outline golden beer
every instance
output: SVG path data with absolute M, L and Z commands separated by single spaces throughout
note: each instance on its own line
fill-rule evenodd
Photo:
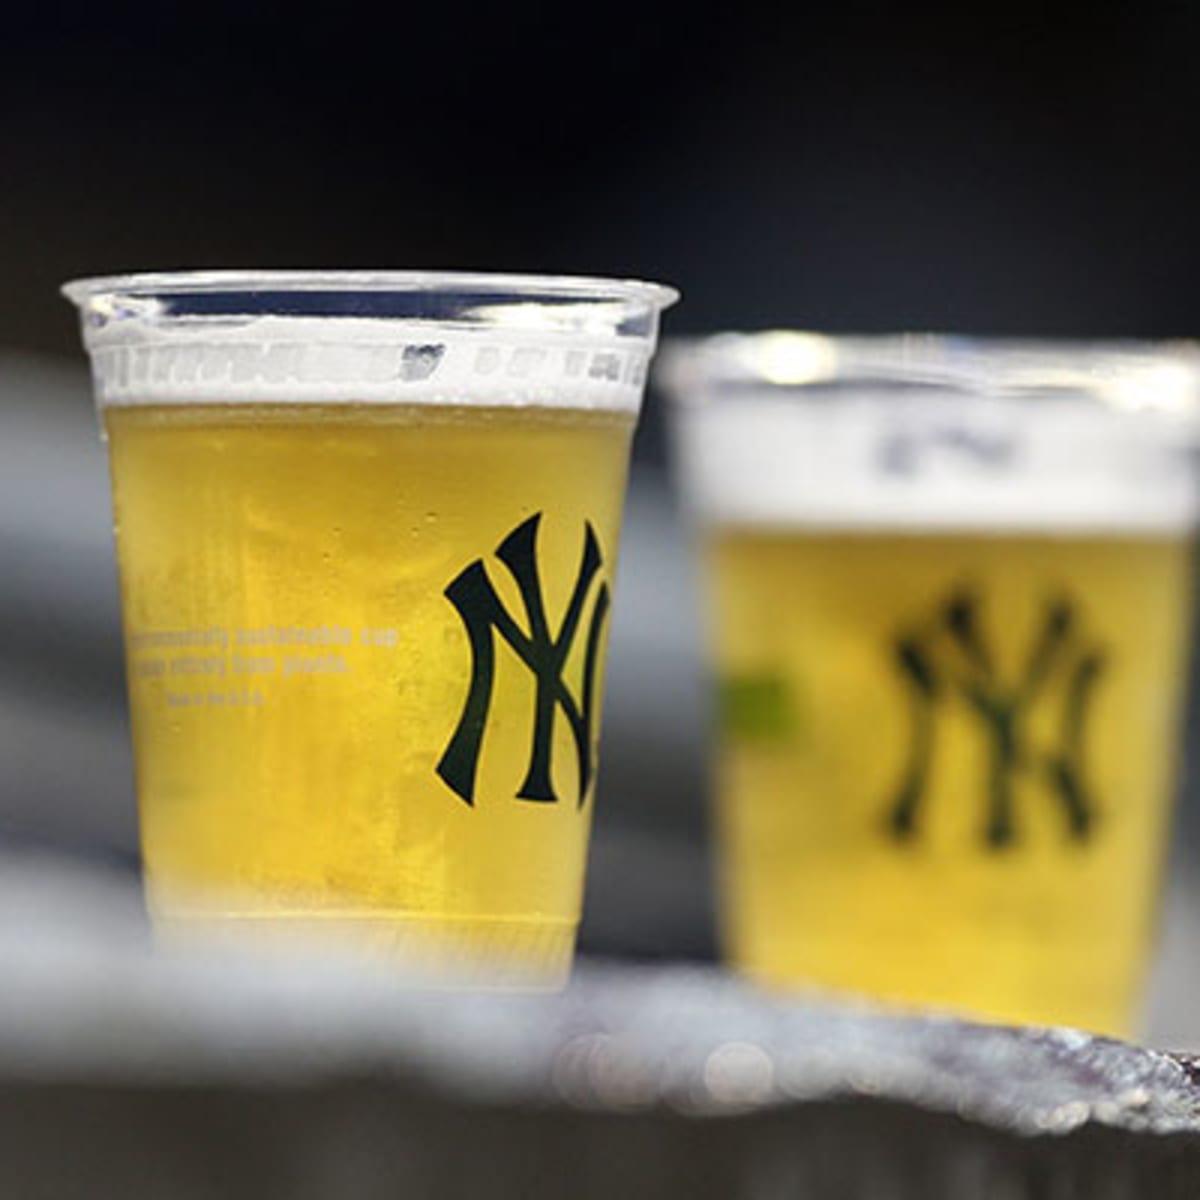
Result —
M 592 607 L 615 558 L 632 419 L 628 414 L 413 406 L 267 406 L 114 407 L 107 412 L 147 881 L 155 912 L 174 922 L 203 917 L 311 922 L 325 916 L 399 944 L 433 932 L 469 951 L 513 950 L 559 968 L 568 961 L 579 911 L 590 812 L 567 720 L 555 719 L 551 754 L 555 800 L 527 801 L 516 796 L 529 753 L 537 680 L 515 654 L 497 649 L 490 713 L 470 804 L 440 778 L 436 767 L 460 717 L 471 672 L 471 644 L 444 590 L 468 563 L 488 559 L 511 531 L 536 513 L 539 578 L 551 629 L 560 627 L 577 577 L 586 528 L 594 528 L 603 565 L 583 601 Z M 582 695 L 587 643 L 576 637 L 561 677 L 570 694 Z M 500 567 L 495 584 L 510 612 L 522 614 L 519 592 Z
M 327 937 L 340 946 L 388 952 L 463 981 L 544 985 L 562 981 L 571 961 L 582 896 L 619 529 L 630 442 L 659 310 L 673 295 L 652 285 L 489 276 L 279 273 L 153 276 L 85 282 L 67 289 L 81 306 L 110 456 L 146 886 L 155 925 L 173 933 Z
M 1146 975 L 1172 791 L 1190 606 L 1188 544 L 1183 538 L 918 535 L 728 530 L 712 535 L 705 557 L 712 597 L 712 642 L 719 692 L 718 822 L 723 849 L 724 935 L 734 964 L 770 982 L 797 980 L 1016 1021 L 1065 1022 L 1096 1030 L 1127 1032 Z M 905 666 L 905 651 L 924 665 L 927 687 Z M 1061 760 L 1074 767 L 1073 791 L 1055 773 Z
M 1137 345 L 1075 346 L 927 337 L 844 338 L 781 333 L 723 336 L 670 349 L 667 363 L 682 488 L 700 526 L 715 701 L 716 820 L 722 941 L 733 964 L 770 984 L 803 984 L 1007 1021 L 1070 1024 L 1123 1035 L 1133 1030 L 1150 960 L 1173 796 L 1191 608 L 1190 539 L 1200 505 L 1191 453 L 1197 442 L 1200 374 L 1194 349 Z

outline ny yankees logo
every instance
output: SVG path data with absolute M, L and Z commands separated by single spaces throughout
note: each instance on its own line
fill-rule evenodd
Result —
M 594 771 L 593 730 L 595 692 L 601 636 L 610 603 L 609 585 L 601 580 L 586 629 L 581 695 L 573 696 L 564 679 L 564 671 L 581 626 L 586 601 L 603 560 L 592 524 L 585 523 L 584 547 L 573 589 L 557 634 L 550 634 L 537 558 L 537 536 L 542 513 L 525 520 L 502 541 L 494 552 L 518 586 L 528 629 L 522 629 L 499 597 L 481 558 L 469 564 L 444 590 L 464 623 L 472 654 L 471 682 L 459 722 L 436 769 L 439 775 L 466 804 L 473 805 L 479 755 L 491 703 L 495 673 L 495 634 L 499 635 L 536 679 L 529 766 L 516 797 L 529 801 L 554 802 L 558 799 L 552 780 L 552 751 L 555 716 L 560 712 L 567 721 L 573 739 L 577 763 L 578 805 L 583 806 Z
M 935 749 L 935 717 L 941 706 L 960 701 L 976 718 L 986 741 L 986 818 L 983 831 L 984 844 L 996 851 L 1012 844 L 1018 836 L 1013 807 L 1017 777 L 1036 777 L 1058 802 L 1070 837 L 1084 843 L 1093 832 L 1095 808 L 1085 783 L 1084 758 L 1086 724 L 1095 688 L 1105 667 L 1104 652 L 1081 639 L 1075 610 L 1067 600 L 1048 603 L 1024 666 L 1015 680 L 1003 680 L 980 628 L 978 599 L 963 589 L 953 594 L 924 627 L 899 637 L 893 647 L 895 665 L 908 686 L 912 704 L 912 744 L 902 781 L 888 814 L 888 828 L 896 839 L 910 839 L 917 835 Z M 1057 681 L 1061 685 L 1055 745 L 1040 750 L 1031 744 L 1028 729 L 1031 710 L 1055 701 L 1050 689 Z

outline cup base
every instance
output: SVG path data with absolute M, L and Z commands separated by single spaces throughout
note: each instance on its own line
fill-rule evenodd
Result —
M 290 912 L 230 911 L 194 913 L 151 912 L 156 940 L 162 946 L 215 945 L 238 950 L 250 947 L 293 953 L 328 950 L 376 965 L 400 966 L 419 983 L 503 990 L 557 990 L 566 983 L 572 963 L 577 923 L 518 917 L 435 917 L 399 911 L 349 912 Z

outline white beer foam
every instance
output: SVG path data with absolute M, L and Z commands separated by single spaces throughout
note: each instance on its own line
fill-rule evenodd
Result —
M 902 396 L 864 393 L 824 400 L 765 390 L 677 405 L 674 417 L 676 460 L 685 498 L 701 521 L 719 525 L 826 530 L 938 532 L 956 531 L 1127 534 L 1171 534 L 1194 528 L 1200 508 L 1194 455 L 1197 441 L 1194 412 L 1124 411 L 1088 398 L 1045 395 L 1020 399 L 919 392 Z
M 84 341 L 91 355 L 97 402 L 102 407 L 111 405 L 340 403 L 558 407 L 637 413 L 655 339 L 526 328 L 504 325 L 470 328 L 438 322 L 380 318 L 263 316 L 259 317 L 194 317 L 153 320 L 84 321 Z

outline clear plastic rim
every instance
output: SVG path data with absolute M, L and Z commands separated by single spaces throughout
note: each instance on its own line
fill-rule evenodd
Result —
M 98 404 L 310 402 L 351 394 L 360 403 L 452 403 L 464 399 L 506 405 L 541 403 L 636 411 L 657 337 L 660 312 L 678 293 L 660 284 L 563 276 L 430 271 L 332 270 L 211 270 L 128 274 L 80 279 L 65 284 L 62 291 L 79 307 L 84 345 L 91 357 Z
M 752 332 L 724 332 L 701 337 L 667 339 L 660 348 L 655 375 L 678 403 L 704 402 L 723 390 L 814 390 L 826 387 L 931 388 L 989 395 L 1029 396 L 1073 392 L 1127 408 L 1134 393 L 1142 393 L 1143 406 L 1195 413 L 1200 405 L 1200 342 L 1188 340 L 1069 340 L 919 333 L 846 335 L 787 329 Z
M 680 293 L 670 286 L 638 280 L 583 276 L 450 271 L 394 270 L 223 270 L 148 272 L 79 278 L 63 284 L 60 291 L 80 308 L 96 298 L 111 295 L 152 296 L 163 292 L 177 294 L 283 292 L 407 292 L 528 295 L 568 301 L 613 302 L 650 307 L 660 311 L 677 302 Z

